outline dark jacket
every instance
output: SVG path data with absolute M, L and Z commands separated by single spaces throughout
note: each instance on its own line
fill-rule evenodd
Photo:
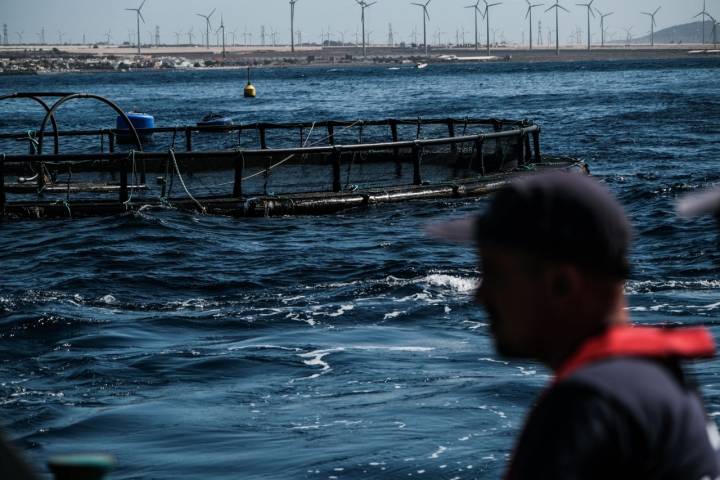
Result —
M 541 398 L 529 417 L 514 454 L 507 477 L 511 480 L 540 479 L 610 479 L 715 480 L 720 478 L 720 436 L 714 423 L 707 418 L 699 395 L 685 377 L 679 363 L 679 358 L 707 357 L 710 352 L 707 342 L 709 334 L 699 335 L 696 343 L 690 335 L 682 339 L 672 332 L 644 328 L 615 334 L 618 338 L 597 342 L 582 351 L 567 363 L 572 367 L 560 369 L 561 376 Z

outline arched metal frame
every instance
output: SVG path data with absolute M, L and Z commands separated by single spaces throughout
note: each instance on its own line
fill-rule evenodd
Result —
M 49 106 L 46 102 L 39 98 L 39 96 L 45 96 L 48 94 L 20 93 L 14 93 L 0 96 L 0 101 L 8 99 L 21 98 L 28 98 L 38 103 L 43 107 L 47 114 L 51 110 Z M 50 115 L 50 119 L 53 127 L 54 145 L 54 153 L 59 154 L 59 138 L 57 124 L 54 115 Z M 63 94 L 61 95 L 65 96 L 68 94 Z
M 63 97 L 56 101 L 46 114 L 46 115 L 42 122 L 39 134 L 38 155 L 42 154 L 44 134 L 48 119 L 53 117 L 55 112 L 61 105 L 71 100 L 87 98 L 97 100 L 109 106 L 119 115 L 124 119 L 132 132 L 139 151 L 142 151 L 142 144 L 140 138 L 136 129 L 126 114 L 113 102 L 101 96 L 92 94 L 80 93 L 76 93 L 63 96 Z

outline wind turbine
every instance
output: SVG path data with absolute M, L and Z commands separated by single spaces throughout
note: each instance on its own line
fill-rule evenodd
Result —
M 140 39 L 140 20 L 142 19 L 143 23 L 145 23 L 144 17 L 141 15 L 141 10 L 147 0 L 143 0 L 139 7 L 135 9 L 129 8 L 124 9 L 130 11 L 136 11 L 137 29 L 137 50 L 138 56 L 141 52 L 140 47 L 141 40 Z
M 216 32 L 216 33 L 222 30 L 222 57 L 224 58 L 226 57 L 225 42 L 225 29 L 224 22 L 222 14 L 221 15 L 221 23 L 219 27 Z
M 626 45 L 630 45 L 629 44 L 632 40 L 632 34 L 631 32 L 633 28 L 633 26 L 628 27 L 630 28 L 624 28 L 624 29 L 626 33 Z
M 19 31 L 21 32 L 15 32 L 18 37 L 18 44 L 22 44 L 23 42 L 23 37 L 24 31 Z
M 196 15 L 201 17 L 205 19 L 206 23 L 206 48 L 210 49 L 209 48 L 209 33 L 211 28 L 210 17 L 212 16 L 216 9 L 213 9 L 208 15 L 196 14 Z
M 591 6 L 594 1 L 595 0 L 589 0 L 591 1 L 585 4 L 575 4 L 578 6 L 585 6 L 587 9 L 587 22 L 588 28 L 587 33 L 588 41 L 587 50 L 590 51 L 591 49 L 591 41 L 590 20 L 590 16 L 592 15 L 594 19 L 595 15 Z
M 188 36 L 189 45 L 192 46 L 193 44 L 193 35 L 194 37 L 193 31 L 193 27 L 191 27 L 191 29 L 187 32 L 186 33 Z
M 291 52 L 295 51 L 294 25 L 294 21 L 295 5 L 298 0 L 289 0 L 290 6 L 290 20 L 291 36 L 290 34 L 291 40 Z
M 615 12 L 610 12 L 606 14 L 603 14 L 600 10 L 596 8 L 595 10 L 600 17 L 601 23 L 601 46 L 604 47 L 604 38 L 605 32 L 604 21 L 605 17 L 612 15 Z
M 661 8 L 662 7 L 658 7 L 653 13 L 643 12 L 641 12 L 641 13 L 650 17 L 651 19 L 651 46 L 654 46 L 654 26 L 656 26 L 655 17 L 655 16 Z
M 476 52 L 479 48 L 478 33 L 478 14 L 479 12 L 484 20 L 485 13 L 479 8 L 480 0 L 477 0 L 475 4 L 464 7 L 465 8 L 471 8 L 474 10 L 475 28 L 475 48 Z
M 704 17 L 708 17 L 712 18 L 709 14 L 706 9 L 706 4 L 705 0 L 703 2 L 703 8 L 701 12 L 694 16 L 694 19 L 701 15 L 702 29 L 702 43 L 704 46 L 705 42 L 705 21 Z
M 714 48 L 718 49 L 717 48 L 717 31 L 718 21 L 708 13 L 707 15 L 711 20 L 713 24 L 713 28 L 712 31 Z
M 501 2 L 490 4 L 487 3 L 487 0 L 483 0 L 485 4 L 484 16 L 486 21 L 486 35 L 487 45 L 486 43 L 487 51 L 487 56 L 490 56 L 490 31 L 489 8 L 495 6 L 502 4 Z
M 530 3 L 530 1 L 526 0 L 528 7 L 525 18 L 529 18 L 529 49 L 531 50 L 533 49 L 532 36 L 532 9 L 543 5 L 545 5 L 541 3 L 535 4 Z
M 557 2 L 547 9 L 546 8 L 546 12 L 554 8 L 555 8 L 555 12 L 556 26 L 555 30 L 556 38 L 556 56 L 559 56 L 559 8 L 569 13 L 569 11 L 564 7 L 560 5 L 558 0 L 555 1 Z
M 428 47 L 426 35 L 426 21 L 430 19 L 427 8 L 431 0 L 427 0 L 426 4 L 411 2 L 411 4 L 421 7 L 423 10 L 423 40 L 425 48 L 425 55 L 428 56 Z
M 356 0 L 356 2 L 361 8 L 361 21 L 362 25 L 363 47 L 362 45 L 363 56 L 366 56 L 365 29 L 365 9 L 373 5 L 378 2 L 375 1 L 368 3 L 364 0 Z

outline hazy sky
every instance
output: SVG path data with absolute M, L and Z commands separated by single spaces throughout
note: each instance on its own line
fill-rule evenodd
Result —
M 58 32 L 63 32 L 65 41 L 80 42 L 84 33 L 88 42 L 105 40 L 105 32 L 110 31 L 113 43 L 128 41 L 129 31 L 136 31 L 135 15 L 124 8 L 137 8 L 143 0 L 0 0 L 0 23 L 7 23 L 11 43 L 19 40 L 16 32 L 21 32 L 25 43 L 38 41 L 40 30 L 45 28 L 46 42 L 58 42 Z M 236 41 L 241 42 L 243 30 L 253 33 L 253 43 L 259 43 L 261 25 L 265 26 L 267 34 L 276 29 L 278 43 L 287 43 L 289 39 L 289 6 L 287 0 L 205 0 L 147 0 L 142 12 L 147 23 L 141 25 L 142 42 L 148 42 L 156 25 L 160 26 L 161 42 L 174 43 L 176 39 L 174 32 L 186 32 L 192 28 L 196 43 L 200 42 L 200 34 L 205 32 L 204 20 L 195 13 L 208 14 L 214 7 L 217 11 L 211 20 L 213 27 L 218 27 L 222 12 L 228 34 L 227 41 L 231 41 L 231 31 L 236 30 Z M 656 29 L 692 21 L 694 15 L 702 9 L 702 0 L 594 0 L 593 6 L 605 12 L 616 12 L 605 19 L 609 37 L 625 38 L 625 29 L 631 27 L 633 36 L 638 37 L 650 32 L 649 18 L 639 13 L 663 6 L 656 18 Z M 354 0 L 298 0 L 296 7 L 296 28 L 302 31 L 303 41 L 320 41 L 321 31 L 330 31 L 332 40 L 339 40 L 343 31 L 347 42 L 354 41 L 360 24 L 360 9 Z M 405 0 L 380 0 L 366 11 L 366 27 L 373 43 L 384 42 L 388 35 L 388 23 L 392 23 L 396 41 L 411 41 L 413 28 L 417 28 L 418 38 L 422 38 L 422 10 Z M 472 42 L 474 23 L 472 9 L 462 8 L 475 0 L 432 0 L 429 6 L 428 43 L 435 43 L 438 30 L 443 42 L 454 42 L 458 31 L 464 28 L 466 42 Z M 519 42 L 527 37 L 528 21 L 524 18 L 527 7 L 525 0 L 505 0 L 502 4 L 491 9 L 491 25 L 497 41 Z M 561 42 L 567 42 L 570 35 L 579 28 L 586 32 L 586 8 L 575 5 L 588 0 L 559 0 L 571 13 L 561 12 L 560 28 Z M 533 10 L 533 31 L 537 30 L 537 21 L 541 19 L 545 38 L 549 29 L 554 28 L 554 13 L 543 11 L 555 0 L 545 0 L 545 6 Z M 720 20 L 720 0 L 707 0 L 708 11 Z M 591 30 L 595 39 L 599 39 L 599 19 L 592 19 Z M 480 26 L 480 36 L 484 39 L 484 27 Z M 187 43 L 187 34 L 181 40 Z M 534 4 L 544 0 L 533 0 Z

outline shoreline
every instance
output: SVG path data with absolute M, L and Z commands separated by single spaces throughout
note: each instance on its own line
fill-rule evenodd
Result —
M 395 66 L 413 66 L 419 63 L 435 64 L 505 62 L 528 63 L 613 61 L 624 60 L 684 60 L 692 58 L 720 58 L 720 51 L 709 45 L 691 44 L 654 46 L 615 46 L 595 47 L 590 50 L 577 46 L 561 48 L 558 56 L 554 48 L 538 47 L 532 49 L 507 47 L 491 48 L 489 57 L 485 49 L 463 48 L 434 48 L 427 57 L 418 48 L 372 47 L 365 58 L 358 47 L 302 47 L 291 53 L 288 47 L 265 47 L 261 48 L 229 47 L 225 56 L 215 48 L 209 50 L 184 46 L 151 48 L 139 55 L 128 48 L 95 48 L 88 46 L 0 46 L 0 75 L 118 72 L 157 70 L 171 70 L 188 71 L 214 69 L 272 68 L 295 67 L 330 67 L 335 68 L 384 65 Z

